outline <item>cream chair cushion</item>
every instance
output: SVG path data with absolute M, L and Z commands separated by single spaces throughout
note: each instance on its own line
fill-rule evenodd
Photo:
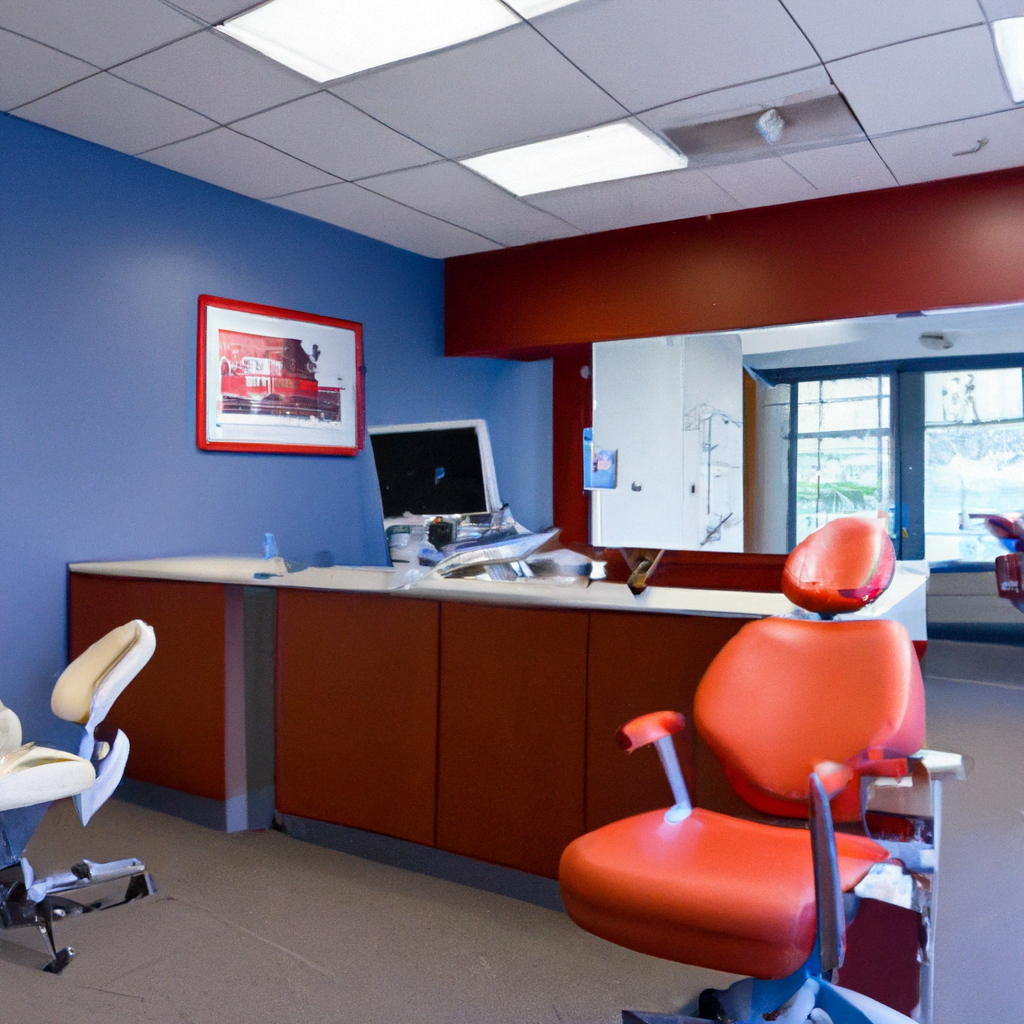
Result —
M 29 806 L 76 795 L 90 788 L 95 780 L 95 770 L 90 762 L 73 754 L 28 743 L 0 757 L 0 811 Z
M 0 702 L 0 757 L 20 747 L 22 743 L 22 730 L 19 718 L 13 710 L 5 707 Z
M 66 668 L 55 685 L 51 699 L 51 706 L 55 715 L 67 721 L 83 724 L 88 723 L 94 694 L 101 683 L 142 638 L 142 624 L 140 620 L 134 620 L 115 629 L 93 644 Z

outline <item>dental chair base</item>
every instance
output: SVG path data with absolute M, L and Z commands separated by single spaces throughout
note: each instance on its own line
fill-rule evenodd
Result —
M 56 948 L 53 929 L 53 922 L 121 905 L 154 894 L 156 887 L 142 862 L 136 859 L 100 863 L 84 860 L 76 864 L 68 871 L 37 880 L 27 859 L 23 858 L 20 864 L 0 870 L 0 930 L 26 926 L 38 928 L 50 957 L 42 970 L 58 975 L 75 957 L 74 947 Z M 59 895 L 117 881 L 129 879 L 122 899 L 110 896 L 86 904 Z

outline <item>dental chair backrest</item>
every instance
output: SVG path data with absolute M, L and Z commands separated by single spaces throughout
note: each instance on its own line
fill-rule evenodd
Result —
M 85 729 L 79 751 L 80 756 L 91 759 L 94 753 L 94 730 L 103 720 L 117 698 L 149 660 L 155 649 L 155 634 L 152 628 L 141 620 L 134 620 L 113 630 L 90 646 L 64 670 L 54 687 L 51 698 L 51 707 L 54 714 L 67 721 L 83 725 Z
M 732 787 L 748 804 L 768 814 L 806 819 L 810 773 L 817 771 L 831 799 L 834 819 L 853 822 L 861 817 L 858 765 L 892 762 L 895 775 L 906 770 L 904 759 L 921 747 L 924 737 L 924 691 L 917 655 L 905 627 L 885 618 L 829 622 L 834 615 L 859 610 L 883 592 L 893 576 L 895 557 L 883 520 L 848 518 L 830 522 L 793 550 L 784 569 L 783 590 L 792 602 L 822 618 L 768 618 L 746 625 L 722 650 L 704 675 L 694 699 L 695 728 L 718 758 Z

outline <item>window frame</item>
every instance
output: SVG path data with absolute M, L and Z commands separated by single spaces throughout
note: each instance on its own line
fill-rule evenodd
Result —
M 894 467 L 893 494 L 900 521 L 894 541 L 897 558 L 904 560 L 923 560 L 925 556 L 924 516 L 924 440 L 925 434 L 924 379 L 926 373 L 993 369 L 1024 368 L 1024 352 L 976 356 L 941 356 L 899 360 L 767 369 L 754 368 L 754 373 L 770 385 L 792 384 L 790 399 L 789 478 L 789 507 L 787 513 L 787 538 L 790 550 L 795 546 L 796 528 L 798 384 L 806 382 L 889 375 L 890 379 L 890 425 L 893 433 Z M 994 570 L 991 562 L 931 562 L 931 572 L 977 572 Z

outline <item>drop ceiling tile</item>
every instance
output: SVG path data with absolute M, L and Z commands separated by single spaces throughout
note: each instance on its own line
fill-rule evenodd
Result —
M 234 123 L 234 129 L 291 154 L 341 178 L 353 179 L 428 163 L 439 159 L 437 155 L 389 128 L 329 93 L 318 93 Z
M 978 26 L 897 44 L 833 62 L 828 65 L 831 74 L 870 136 L 985 114 L 1013 106 L 1000 74 L 989 29 Z
M 1024 165 L 1024 109 L 1016 109 L 982 117 L 922 128 L 877 139 L 874 143 L 901 185 L 905 184 L 972 174 L 1004 168 Z M 977 148 L 980 140 L 988 140 L 976 153 L 966 153 Z
M 990 21 L 1000 20 L 1006 18 L 1024 16 L 1024 0 L 979 0 L 982 8 Z
M 143 159 L 257 199 L 263 199 L 335 182 L 335 178 L 258 142 L 226 128 L 219 128 L 206 134 L 145 153 Z
M 512 246 L 580 233 L 577 229 L 546 213 L 535 209 L 472 172 L 455 163 L 443 162 L 363 180 L 360 185 L 404 204 L 483 235 L 505 245 Z
M 819 64 L 817 55 L 778 0 L 715 0 L 711 2 L 680 2 L 676 0 L 594 0 L 570 5 L 533 20 L 538 29 L 572 61 L 633 112 L 697 94 Z
M 233 17 L 259 4 L 260 0 L 205 0 L 175 0 L 176 5 L 210 24 L 219 24 L 228 18 Z
M 5 0 L 0 6 L 0 26 L 39 41 L 101 67 L 107 67 L 197 31 L 198 24 L 158 0 L 21 0 Z
M 316 84 L 267 58 L 236 45 L 207 30 L 120 66 L 114 71 L 118 76 L 196 110 L 222 124 L 316 91 Z
M 827 61 L 905 40 L 985 22 L 976 0 L 897 0 L 832 0 L 783 0 L 784 4 L 812 42 L 823 60 Z
M 66 133 L 127 153 L 133 154 L 206 131 L 214 126 L 209 120 L 179 105 L 115 78 L 108 73 L 101 73 L 16 109 L 16 115 Z
M 307 215 L 429 257 L 440 258 L 501 248 L 497 243 L 394 202 L 349 182 L 273 199 L 272 204 Z
M 459 157 L 585 128 L 623 116 L 622 108 L 573 67 L 527 25 L 521 25 L 445 51 L 350 79 L 334 87 L 332 91 L 395 129 L 446 156 Z
M 771 158 L 707 168 L 703 171 L 743 207 L 760 207 L 815 198 L 820 194 L 810 183 L 780 159 Z
M 638 116 L 640 120 L 656 130 L 759 112 L 802 99 L 836 92 L 824 67 L 816 67 L 710 92 L 653 108 Z
M 820 195 L 833 195 L 893 187 L 898 183 L 870 143 L 865 141 L 846 145 L 807 150 L 785 155 L 785 162 L 813 184 Z
M 0 109 L 5 111 L 40 97 L 96 73 L 96 67 L 23 37 L 0 29 L 0 66 L 3 70 L 0 80 Z
M 601 231 L 712 214 L 738 209 L 740 205 L 701 171 L 682 170 L 617 181 L 599 183 L 530 197 L 530 203 L 555 214 L 588 232 Z

